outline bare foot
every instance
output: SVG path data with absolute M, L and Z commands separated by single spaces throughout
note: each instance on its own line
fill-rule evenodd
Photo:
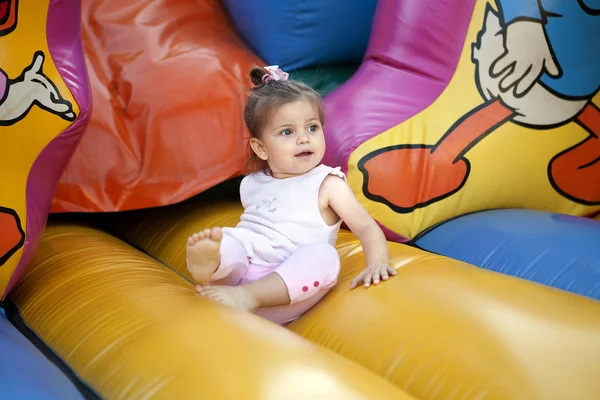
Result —
M 222 237 L 222 233 L 221 229 L 216 227 L 211 230 L 207 229 L 194 234 L 188 238 L 186 251 L 187 255 L 188 268 L 193 278 L 199 283 L 203 283 L 208 281 L 217 269 L 220 263 L 220 248 Z
M 218 285 L 214 286 L 208 285 L 202 285 L 196 287 L 197 292 L 203 296 L 215 301 L 222 303 L 231 307 L 246 311 L 255 312 L 260 306 L 258 299 L 254 296 L 250 290 L 246 290 L 245 286 L 224 286 Z

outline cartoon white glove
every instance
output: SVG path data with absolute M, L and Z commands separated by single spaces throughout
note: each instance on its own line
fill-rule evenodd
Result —
M 556 77 L 560 75 L 559 67 L 553 58 L 551 50 L 546 38 L 543 25 L 539 22 L 527 21 L 517 21 L 508 25 L 506 29 L 504 53 L 490 65 L 490 76 L 496 78 L 505 75 L 500 82 L 500 90 L 505 93 L 513 87 L 515 97 L 521 97 L 529 91 L 545 71 L 551 76 Z
M 57 115 L 66 120 L 71 121 L 75 120 L 75 115 L 69 102 L 63 99 L 56 87 L 44 74 L 42 70 L 45 55 L 41 52 L 36 52 L 32 64 L 24 69 L 22 74 L 14 80 L 10 81 L 10 85 L 7 88 L 8 93 L 6 98 L 0 106 L 0 125 L 6 125 L 6 123 L 13 123 L 23 118 L 35 104 L 44 109 Z

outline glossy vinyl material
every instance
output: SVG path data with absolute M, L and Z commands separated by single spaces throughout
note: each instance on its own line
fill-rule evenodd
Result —
M 324 100 L 328 119 L 328 131 L 327 142 L 330 147 L 326 155 L 326 162 L 347 168 L 348 158 L 357 145 L 392 127 L 416 114 L 429 105 L 440 95 L 452 77 L 457 64 L 474 5 L 477 0 L 434 0 L 419 2 L 408 0 L 378 1 L 373 21 L 370 41 L 363 62 L 355 75 Z
M 82 30 L 94 101 L 93 113 L 87 133 L 60 181 L 52 207 L 53 212 L 119 211 L 164 205 L 179 202 L 243 171 L 246 164 L 247 134 L 242 115 L 250 82 L 248 76 L 251 67 L 264 64 L 248 50 L 236 34 L 218 0 L 85 0 L 83 4 Z
M 0 19 L 0 300 L 4 299 L 14 286 L 30 261 L 43 232 L 55 189 L 61 175 L 84 133 L 90 116 L 91 100 L 81 41 L 80 26 L 81 5 L 79 0 L 54 0 L 20 1 L 0 2 L 4 14 Z
M 533 281 L 600 300 L 600 222 L 587 218 L 530 210 L 520 210 L 512 209 L 486 211 L 463 216 L 446 222 L 430 230 L 415 241 L 416 245 L 426 250 L 460 260 L 487 269 Z
M 396 243 L 389 244 L 391 261 L 399 275 L 378 286 L 348 290 L 350 281 L 366 264 L 357 238 L 343 230 L 336 245 L 342 259 L 342 272 L 337 286 L 314 308 L 286 327 L 306 338 L 365 366 L 420 399 L 505 399 L 560 400 L 568 398 L 594 399 L 600 389 L 597 372 L 600 368 L 600 304 L 585 298 L 492 272 Z M 206 227 L 235 225 L 243 209 L 236 200 L 207 203 L 193 199 L 180 205 L 102 219 L 109 229 L 190 279 L 185 263 L 185 243 L 187 236 Z
M 269 64 L 276 64 L 285 70 L 293 71 L 299 69 L 347 63 L 359 63 L 363 58 L 369 39 L 374 11 L 378 0 L 364 0 L 348 2 L 335 0 L 222 0 L 224 6 L 247 45 Z
M 366 57 L 355 75 L 325 98 L 327 152 L 324 162 L 347 171 L 348 181 L 358 198 L 385 229 L 388 239 L 405 243 L 431 226 L 463 214 L 497 208 L 526 208 L 580 216 L 589 215 L 600 210 L 600 56 L 597 43 L 600 32 L 600 7 L 597 1 L 529 0 L 396 0 L 378 2 Z
M 290 78 L 296 80 L 303 82 L 310 86 L 314 89 L 319 92 L 321 96 L 325 97 L 344 83 L 357 71 L 358 65 L 351 64 L 346 66 L 334 66 L 310 68 L 294 71 L 290 73 Z
M 80 400 L 84 398 L 61 371 L 54 365 L 27 339 L 5 318 L 4 309 L 0 309 L 0 361 L 0 399 L 54 400 Z
M 66 223 L 49 225 L 31 266 L 11 296 L 26 323 L 86 382 L 104 398 L 113 400 L 150 398 L 163 399 L 252 399 L 263 400 L 288 398 L 375 399 L 412 399 L 407 395 L 377 375 L 270 322 L 208 301 L 195 295 L 192 284 L 161 264 L 112 236 L 84 225 Z

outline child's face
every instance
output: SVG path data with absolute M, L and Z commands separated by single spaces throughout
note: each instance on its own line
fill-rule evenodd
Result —
M 253 139 L 251 143 L 253 149 L 260 158 L 267 161 L 272 175 L 277 178 L 284 178 L 304 174 L 319 164 L 324 156 L 325 148 L 325 143 L 322 125 L 320 121 L 317 106 L 306 100 L 299 100 L 281 106 L 273 112 L 270 119 L 264 128 L 260 139 Z

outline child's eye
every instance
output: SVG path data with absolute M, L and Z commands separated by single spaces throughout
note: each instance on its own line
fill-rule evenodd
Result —
M 309 126 L 309 131 L 312 132 L 316 132 L 318 130 L 318 126 L 315 124 Z
M 293 133 L 290 129 L 286 129 L 282 131 L 281 130 L 280 134 L 286 136 L 291 135 Z

